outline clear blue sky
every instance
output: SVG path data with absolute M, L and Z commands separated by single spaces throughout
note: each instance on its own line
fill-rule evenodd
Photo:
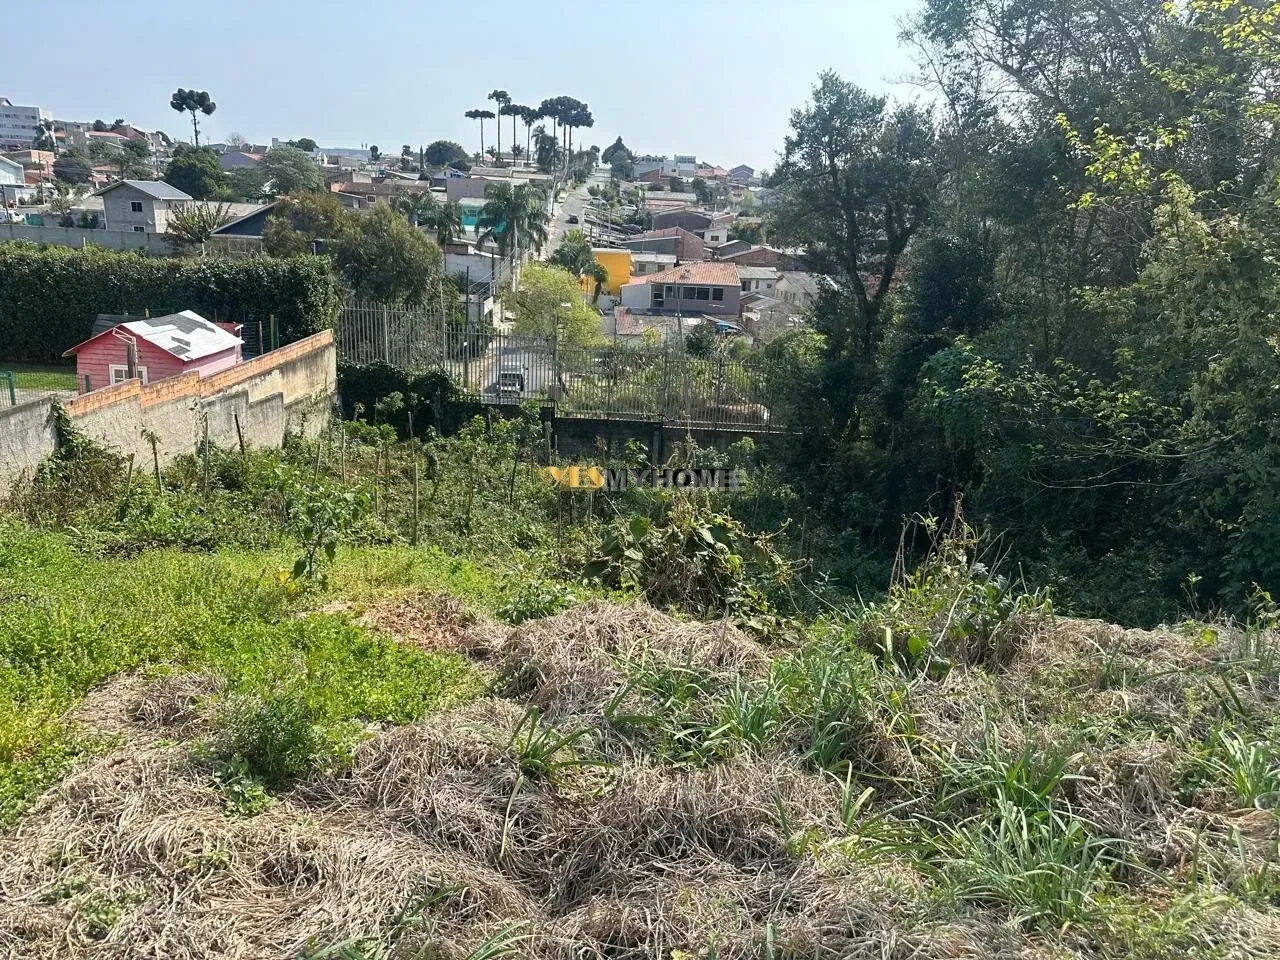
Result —
M 365 3 L 293 0 L 226 0 L 213 4 L 146 1 L 63 0 L 38 10 L 41 35 L 57 38 L 58 64 L 51 66 L 46 43 L 10 43 L 0 75 L 0 96 L 50 109 L 59 120 L 126 119 L 136 125 L 190 138 L 190 124 L 167 107 L 170 93 L 178 86 L 208 90 L 219 106 L 201 128 L 214 141 L 236 131 L 255 142 L 311 136 L 324 146 L 378 145 L 387 153 L 444 137 L 478 150 L 478 126 L 461 115 L 498 86 L 524 104 L 563 94 L 588 102 L 597 122 L 593 130 L 580 131 L 583 144 L 608 145 L 619 133 L 637 153 L 690 153 L 722 165 L 773 166 L 792 108 L 803 104 L 820 69 L 830 67 L 867 88 L 911 98 L 918 90 L 894 83 L 910 73 L 910 62 L 897 42 L 897 19 L 910 10 L 910 0 L 885 3 L 868 0 L 684 0 L 669 4 L 622 0 L 606 3 L 386 0 Z M 486 145 L 493 142 L 493 123 L 486 121 Z

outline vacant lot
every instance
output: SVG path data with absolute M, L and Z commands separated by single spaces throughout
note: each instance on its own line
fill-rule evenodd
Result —
M 168 473 L 163 491 L 88 452 L 11 500 L 0 550 L 0 957 L 614 957 L 1265 957 L 1280 954 L 1276 736 L 1280 665 L 1271 606 L 1262 598 L 1249 625 L 1188 623 L 1150 632 L 1055 616 L 1047 598 L 1001 580 L 973 561 L 978 545 L 957 529 L 879 602 L 790 611 L 756 597 L 695 615 L 699 585 L 751 593 L 712 564 L 739 549 L 719 519 L 700 527 L 698 504 L 677 504 L 622 527 L 560 507 L 533 478 L 503 468 L 476 496 L 467 457 L 499 463 L 513 451 L 478 435 L 410 454 L 436 457 L 431 514 L 420 517 L 415 548 L 397 483 L 367 488 L 388 467 L 368 449 L 297 446 L 277 457 L 191 459 Z M 585 576 L 555 545 L 607 533 L 601 555 L 624 543 L 630 579 Z M 332 562 L 321 544 L 304 564 L 322 512 L 351 495 L 373 512 L 341 525 Z M 653 549 L 686 574 L 644 579 Z M 672 613 L 644 601 L 679 596 Z

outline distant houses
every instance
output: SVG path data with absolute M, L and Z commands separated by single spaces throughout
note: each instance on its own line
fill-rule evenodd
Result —
M 111 184 L 95 193 L 103 201 L 103 221 L 107 229 L 130 231 L 138 233 L 165 233 L 172 214 L 194 200 L 191 196 L 164 181 L 122 180 Z

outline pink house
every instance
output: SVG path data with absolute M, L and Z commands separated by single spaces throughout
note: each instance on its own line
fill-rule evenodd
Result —
M 210 322 L 190 310 L 175 314 L 124 321 L 109 327 L 67 351 L 64 356 L 76 356 L 77 376 L 83 385 L 87 374 L 90 390 L 130 379 L 131 365 L 136 368 L 136 375 L 144 384 L 194 371 L 205 377 L 240 363 L 242 342 L 238 325 Z

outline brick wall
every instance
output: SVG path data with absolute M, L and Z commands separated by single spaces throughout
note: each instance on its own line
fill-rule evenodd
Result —
M 279 446 L 286 432 L 302 429 L 312 436 L 324 427 L 336 393 L 336 352 L 332 331 L 325 331 L 206 378 L 192 372 L 144 386 L 131 380 L 65 401 L 64 407 L 73 425 L 83 433 L 123 454 L 149 460 L 151 447 L 142 435 L 145 430 L 159 435 L 158 451 L 163 464 L 197 447 L 207 417 L 210 440 L 223 447 L 235 447 L 242 434 L 247 447 Z M 0 411 L 0 490 L 54 451 L 55 438 L 49 426 L 52 401 L 43 400 Z

